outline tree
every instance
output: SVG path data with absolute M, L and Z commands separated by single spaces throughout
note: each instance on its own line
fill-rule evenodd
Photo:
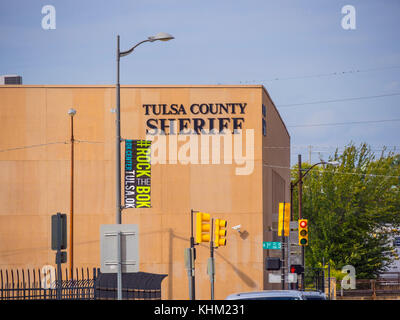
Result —
M 370 147 L 365 143 L 357 147 L 352 143 L 347 146 L 342 154 L 337 151 L 328 159 L 340 162 L 339 167 L 325 166 L 318 166 L 311 170 L 303 180 L 303 218 L 309 219 L 309 244 L 306 248 L 306 265 L 316 267 L 322 260 L 334 262 L 335 267 L 339 270 L 345 265 L 352 265 L 356 268 L 357 278 L 373 278 L 385 269 L 393 261 L 391 237 L 399 231 L 400 223 L 400 155 L 383 150 L 379 158 L 375 156 Z M 293 211 L 296 217 L 298 210 L 297 187 L 293 194 Z M 297 180 L 298 167 L 292 169 L 292 179 Z M 311 165 L 302 163 L 302 169 L 306 170 Z

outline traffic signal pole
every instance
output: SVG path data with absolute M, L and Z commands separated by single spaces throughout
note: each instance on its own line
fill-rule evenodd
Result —
M 282 231 L 281 238 L 281 258 L 282 262 L 281 269 L 281 289 L 284 290 L 285 288 L 285 245 L 284 228 L 285 222 L 284 224 L 285 218 L 284 220 L 285 214 L 285 207 L 286 203 L 284 201 L 283 205 L 282 222 L 282 228 L 281 233 Z
M 301 154 L 299 154 L 298 157 L 298 173 L 299 177 L 298 188 L 298 209 L 299 215 L 298 220 L 302 219 L 302 184 L 303 186 L 302 165 Z M 303 272 L 301 275 L 301 290 L 305 291 L 304 290 L 304 280 L 305 260 L 305 247 L 301 245 L 301 254 L 302 260 Z
M 189 275 L 189 294 L 190 300 L 195 300 L 195 265 L 196 253 L 194 237 L 193 224 L 193 219 L 194 211 L 195 210 L 191 209 L 191 218 L 190 216 L 191 222 L 191 227 L 190 248 L 190 261 L 192 261 L 191 267 L 189 271 L 187 272 L 191 273 Z
M 211 221 L 211 230 L 210 249 L 210 257 L 208 263 L 208 271 L 207 269 L 210 278 L 211 288 L 211 300 L 214 300 L 214 293 L 215 271 L 214 252 L 213 227 L 214 218 Z

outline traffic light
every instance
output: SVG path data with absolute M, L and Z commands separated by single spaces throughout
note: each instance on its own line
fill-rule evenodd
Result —
M 210 214 L 206 213 L 198 212 L 196 214 L 196 241 L 197 243 L 208 242 L 210 241 Z
M 284 229 L 284 236 L 289 236 L 290 226 L 290 203 L 279 203 L 279 209 L 278 232 L 278 236 L 282 236 L 282 229 Z
M 307 246 L 308 244 L 308 220 L 306 219 L 300 219 L 298 222 L 298 231 L 299 245 L 302 246 Z
M 290 273 L 302 274 L 304 271 L 304 267 L 301 265 L 297 264 L 295 265 L 291 265 L 290 268 Z
M 215 221 L 215 234 L 214 245 L 215 247 L 224 246 L 226 245 L 226 238 L 227 230 L 226 231 L 227 224 L 227 220 L 217 219 Z

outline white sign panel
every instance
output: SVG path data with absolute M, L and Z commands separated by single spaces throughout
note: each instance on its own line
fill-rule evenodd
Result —
M 281 282 L 282 276 L 281 278 L 281 273 L 269 273 L 268 277 L 269 283 L 281 283 Z M 287 275 L 285 275 L 285 282 L 288 283 L 297 283 L 297 274 L 290 273 Z
M 121 240 L 120 245 L 120 252 L 122 273 L 139 272 L 139 255 L 138 232 L 138 225 L 134 224 L 113 224 L 109 225 L 101 225 L 100 229 L 101 263 L 101 273 L 117 273 L 118 269 L 118 236 Z

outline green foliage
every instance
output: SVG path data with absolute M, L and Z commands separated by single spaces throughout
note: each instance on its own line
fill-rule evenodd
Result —
M 357 278 L 374 278 L 380 272 L 384 271 L 393 258 L 391 254 L 392 244 L 389 240 L 393 233 L 393 229 L 400 229 L 400 155 L 389 152 L 383 151 L 380 157 L 376 158 L 370 147 L 363 143 L 358 147 L 351 144 L 345 147 L 344 153 L 339 154 L 338 149 L 328 161 L 337 161 L 341 164 L 336 167 L 326 165 L 317 166 L 310 170 L 303 179 L 303 218 L 309 219 L 309 244 L 306 248 L 306 265 L 311 266 L 317 266 L 322 259 L 331 260 L 339 271 L 346 264 L 355 266 Z M 296 220 L 298 211 L 298 197 L 297 188 L 294 188 L 293 199 L 293 210 Z M 292 176 L 293 182 L 298 180 L 298 167 L 293 167 Z M 303 174 L 310 164 L 302 164 Z

